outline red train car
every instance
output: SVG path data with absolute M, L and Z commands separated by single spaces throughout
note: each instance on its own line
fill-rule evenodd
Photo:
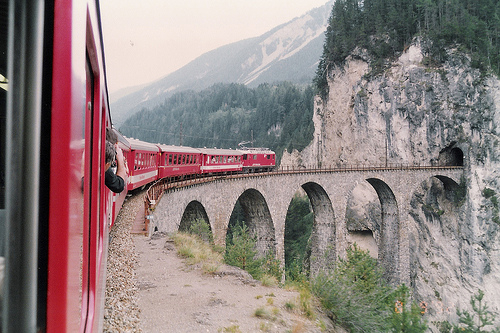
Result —
M 275 153 L 267 148 L 246 148 L 239 151 L 242 153 L 243 167 L 243 172 L 247 173 L 260 172 L 264 172 L 273 170 L 275 166 Z
M 206 174 L 238 172 L 242 170 L 243 163 L 242 158 L 243 153 L 237 150 L 225 149 L 212 149 L 203 148 L 199 149 L 203 156 L 202 161 L 200 168 L 200 174 Z
M 157 145 L 131 138 L 127 138 L 127 140 L 130 144 L 130 151 L 125 156 L 128 165 L 129 173 L 129 180 L 127 188 L 130 191 L 144 186 L 158 179 L 158 170 L 160 151 L 159 147 Z
M 96 332 L 102 330 L 106 262 L 109 226 L 114 215 L 110 210 L 113 201 L 111 193 L 104 185 L 104 161 L 105 129 L 111 127 L 108 101 L 98 0 L 35 1 L 31 0 L 0 0 L 1 29 L 0 36 L 0 262 L 3 262 L 0 279 L 5 282 L 0 292 L 2 310 L 0 316 L 1 332 Z
M 200 150 L 188 147 L 167 145 L 159 145 L 160 151 L 159 165 L 158 166 L 159 178 L 179 177 L 198 174 L 200 170 L 202 156 Z

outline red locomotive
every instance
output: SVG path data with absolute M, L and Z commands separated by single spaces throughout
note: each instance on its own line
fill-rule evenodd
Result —
M 94 332 L 102 330 L 108 233 L 128 191 L 136 189 L 160 178 L 179 178 L 191 175 L 270 170 L 275 165 L 274 153 L 269 150 L 252 152 L 224 149 L 201 149 L 156 145 L 124 137 L 118 133 L 118 146 L 123 150 L 129 172 L 126 190 L 117 194 L 112 193 L 104 184 L 106 130 L 112 129 L 107 90 L 102 35 L 98 0 L 61 0 L 40 2 L 29 0 L 0 0 L 0 14 L 3 22 L 0 31 L 0 321 L 1 332 Z
M 267 148 L 255 148 L 242 148 L 243 160 L 243 172 L 247 173 L 262 172 L 272 171 L 275 166 L 275 153 Z

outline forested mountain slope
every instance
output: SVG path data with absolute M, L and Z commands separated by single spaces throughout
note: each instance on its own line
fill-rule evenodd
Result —
M 312 139 L 313 128 L 312 119 L 314 92 L 312 86 L 299 86 L 287 82 L 275 84 L 262 84 L 253 89 L 241 84 L 217 84 L 207 89 L 197 92 L 191 90 L 177 93 L 155 108 L 137 113 L 126 121 L 119 129 L 125 135 L 150 142 L 198 147 L 237 148 L 239 142 L 254 140 L 253 145 L 257 147 L 267 147 L 276 151 L 280 157 L 284 148 L 302 150 Z

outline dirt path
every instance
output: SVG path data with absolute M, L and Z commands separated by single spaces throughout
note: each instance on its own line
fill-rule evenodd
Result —
M 151 239 L 141 236 L 133 236 L 137 258 L 135 278 L 138 289 L 138 303 L 140 310 L 140 324 L 143 332 L 188 332 L 192 333 L 205 332 L 323 332 L 331 330 L 319 327 L 327 320 L 318 316 L 313 320 L 309 320 L 298 310 L 299 296 L 298 292 L 272 287 L 265 287 L 250 277 L 247 273 L 233 267 L 224 266 L 221 273 L 216 276 L 203 274 L 200 268 L 188 265 L 177 255 L 173 244 L 165 234 L 155 234 Z M 264 309 L 263 316 L 258 317 L 254 314 L 259 307 Z M 296 305 L 293 310 L 287 309 L 286 303 Z

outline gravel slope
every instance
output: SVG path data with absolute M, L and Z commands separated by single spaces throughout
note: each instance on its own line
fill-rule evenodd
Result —
M 110 239 L 107 264 L 105 307 L 103 332 L 142 332 L 139 325 L 140 321 L 140 311 L 137 300 L 138 290 L 134 277 L 135 273 L 136 260 L 135 245 L 130 233 L 134 220 L 138 213 L 143 207 L 143 195 L 139 194 L 130 197 L 126 200 L 110 232 Z
M 175 248 L 168 236 L 162 233 L 156 233 L 150 238 L 140 235 L 130 235 L 132 224 L 142 206 L 142 195 L 135 195 L 127 200 L 112 229 L 108 258 L 104 327 L 104 332 L 193 332 L 336 332 L 330 327 L 320 328 L 320 323 L 328 326 L 329 320 L 320 313 L 316 313 L 316 319 L 311 320 L 305 317 L 299 309 L 299 294 L 295 291 L 291 291 L 275 287 L 264 287 L 246 272 L 232 266 L 222 266 L 217 275 L 205 275 L 197 266 L 188 266 L 185 261 L 177 256 Z M 256 316 L 255 313 L 258 308 L 263 308 L 263 316 Z M 288 309 L 287 303 L 296 305 L 292 311 Z

